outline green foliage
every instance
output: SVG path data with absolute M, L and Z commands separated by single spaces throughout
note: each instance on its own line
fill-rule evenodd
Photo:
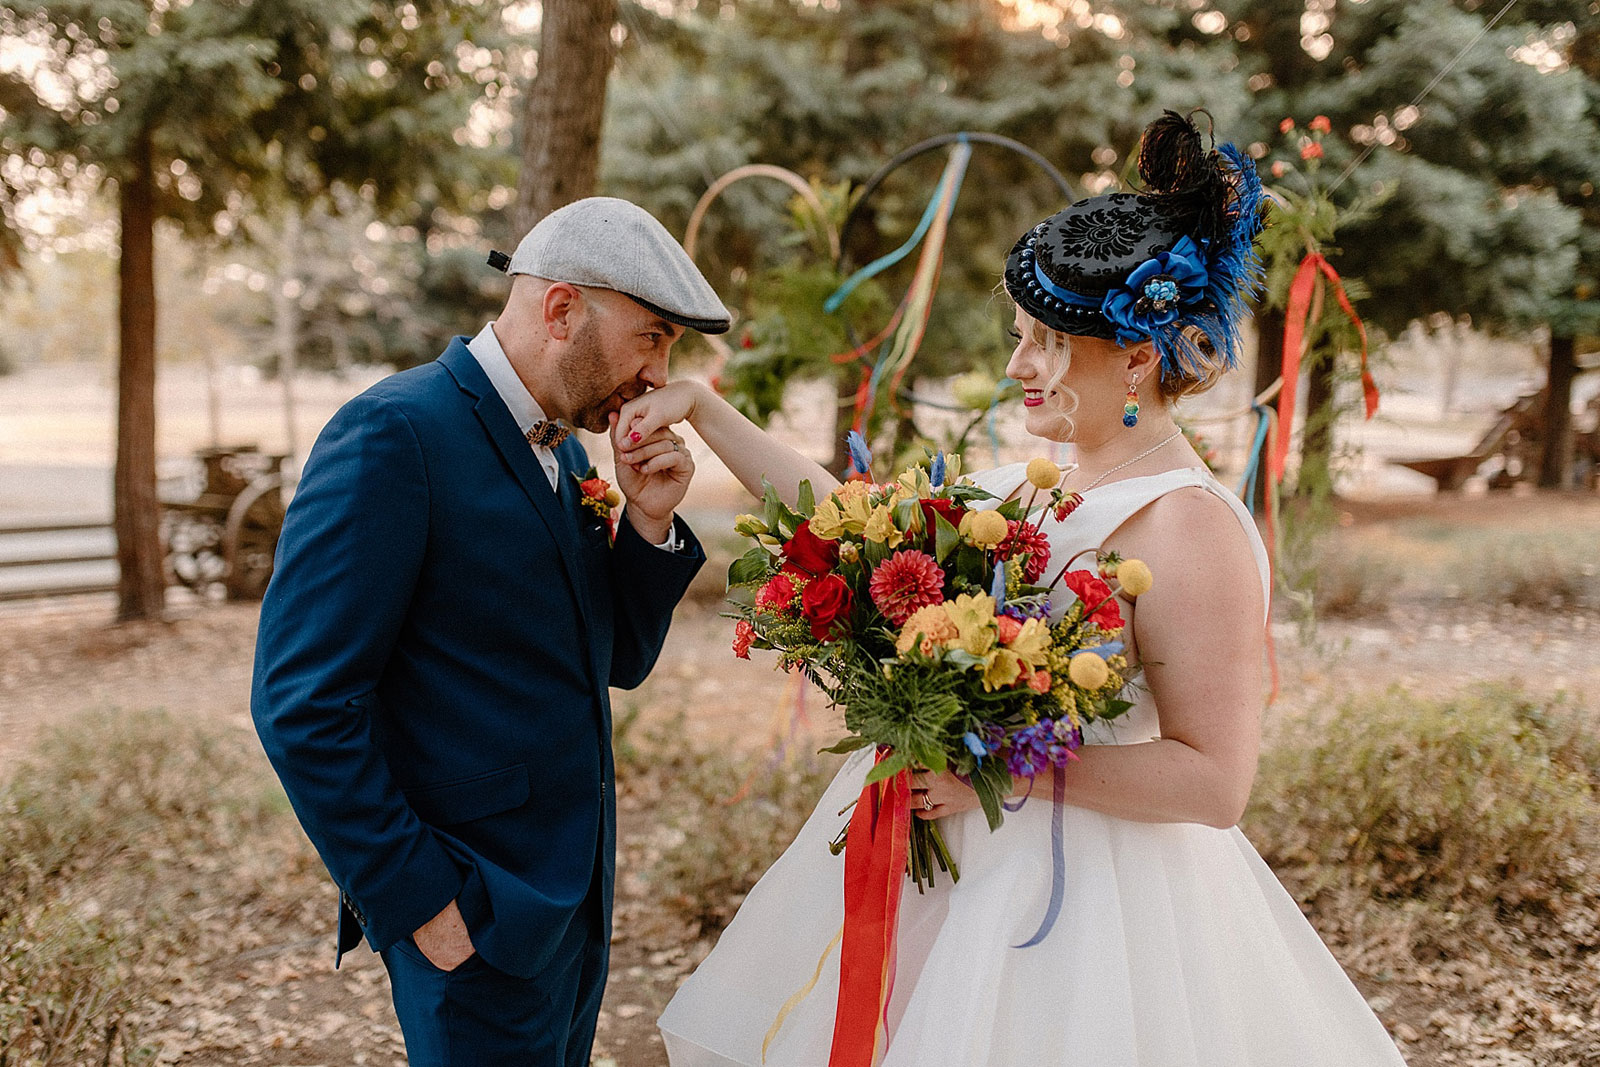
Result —
M 0 377 L 5 377 L 16 373 L 19 368 L 17 363 L 8 350 L 3 344 L 0 344 Z
M 1310 899 L 1325 890 L 1353 889 L 1387 899 L 1416 899 L 1459 909 L 1539 904 L 1568 889 L 1592 885 L 1600 831 L 1600 750 L 1589 711 L 1562 698 L 1541 699 L 1504 686 L 1489 686 L 1435 701 L 1397 690 L 1346 700 L 1333 715 L 1283 733 L 1311 739 L 1303 743 L 1286 741 L 1265 753 L 1245 828 L 1267 861 Z

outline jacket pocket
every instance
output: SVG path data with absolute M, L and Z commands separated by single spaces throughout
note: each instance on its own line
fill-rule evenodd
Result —
M 408 803 L 423 821 L 435 826 L 444 826 L 471 821 L 516 808 L 527 802 L 530 795 L 529 771 L 524 763 L 464 778 L 447 781 L 404 791 Z

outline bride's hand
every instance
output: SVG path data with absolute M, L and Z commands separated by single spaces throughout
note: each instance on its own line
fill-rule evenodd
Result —
M 648 391 L 623 406 L 613 430 L 613 443 L 622 462 L 631 462 L 629 454 L 658 431 L 683 421 L 693 419 L 705 387 L 693 381 L 679 380 Z
M 936 774 L 924 771 L 912 774 L 911 811 L 916 817 L 924 819 L 936 819 L 981 807 L 974 789 L 950 772 Z

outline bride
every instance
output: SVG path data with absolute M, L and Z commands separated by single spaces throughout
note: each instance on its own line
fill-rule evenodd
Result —
M 912 804 L 919 818 L 939 819 L 962 876 L 921 894 L 906 880 L 885 1027 L 865 1058 L 889 1067 L 971 1067 L 1053 1063 L 1106 1067 L 1358 1067 L 1404 1064 L 1386 1031 L 1237 826 L 1255 775 L 1263 692 L 1264 624 L 1270 587 L 1266 554 L 1248 511 L 1212 476 L 1174 424 L 1173 402 L 1211 387 L 1236 361 L 1245 298 L 1256 285 L 1261 190 L 1252 165 L 1232 146 L 1209 150 L 1191 121 L 1169 111 L 1144 131 L 1139 168 L 1145 190 L 1080 200 L 1019 238 L 1004 267 L 1018 339 L 1006 372 L 1021 384 L 1028 433 L 1077 447 L 1062 487 L 1083 494 L 1077 510 L 1043 524 L 1056 560 L 1099 545 L 1148 562 L 1155 588 L 1122 607 L 1130 662 L 1142 661 L 1144 682 L 1123 718 L 1087 729 L 1080 760 L 1058 773 L 1066 867 L 1060 917 L 1043 940 L 1024 948 L 1051 904 L 1054 804 L 1042 788 L 991 835 L 972 789 L 952 774 L 916 776 Z M 838 986 L 843 861 L 828 850 L 873 761 L 865 750 L 848 759 L 792 845 L 757 884 L 714 950 L 670 1002 L 659 1022 L 673 1067 L 824 1067 L 829 1061 Z M 818 465 L 765 435 L 707 388 L 677 381 L 626 406 L 616 426 L 620 462 L 645 463 L 667 444 L 634 445 L 660 427 L 687 420 L 753 494 L 767 477 L 791 503 L 807 478 L 821 497 L 839 483 Z M 973 476 L 999 502 L 1028 487 L 1020 463 Z

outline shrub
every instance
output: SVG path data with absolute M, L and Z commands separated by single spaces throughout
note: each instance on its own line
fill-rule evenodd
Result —
M 1442 700 L 1425 700 L 1399 690 L 1347 700 L 1327 722 L 1305 722 L 1309 744 L 1284 743 L 1265 753 L 1245 828 L 1264 857 L 1309 899 L 1324 889 L 1358 889 L 1377 897 L 1415 899 L 1434 903 L 1536 905 L 1566 891 L 1588 888 L 1600 840 L 1600 747 L 1590 715 L 1563 699 L 1539 699 L 1503 686 L 1487 686 Z

